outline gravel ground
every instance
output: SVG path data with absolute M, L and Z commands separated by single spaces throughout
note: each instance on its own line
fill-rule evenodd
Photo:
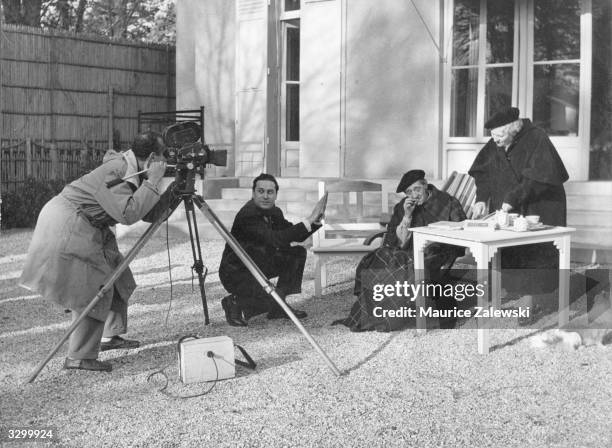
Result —
M 529 342 L 530 330 L 492 330 L 490 355 L 478 355 L 475 330 L 433 330 L 417 336 L 413 330 L 391 333 L 351 333 L 346 327 L 329 325 L 333 320 L 346 316 L 352 304 L 350 280 L 356 262 L 341 260 L 330 267 L 331 284 L 322 299 L 313 299 L 313 257 L 308 258 L 303 294 L 290 298 L 290 304 L 310 313 L 302 323 L 344 374 L 336 378 L 290 320 L 267 321 L 264 315 L 251 320 L 248 328 L 229 327 L 225 322 L 219 300 L 225 295 L 216 274 L 223 245 L 217 241 L 201 242 L 209 273 L 206 282 L 211 324 L 205 327 L 196 279 L 191 276 L 191 251 L 187 237 L 172 235 L 168 243 L 172 268 L 172 286 L 169 281 L 167 243 L 160 236 L 150 241 L 131 265 L 139 286 L 131 299 L 129 336 L 142 341 L 140 349 L 103 352 L 100 359 L 111 361 L 115 369 L 111 374 L 61 370 L 66 348 L 62 348 L 32 384 L 22 384 L 68 328 L 68 316 L 58 307 L 16 285 L 32 231 L 9 231 L 0 233 L 0 424 L 5 438 L 8 427 L 55 428 L 60 441 L 50 446 L 85 447 L 410 447 L 464 446 L 469 447 L 611 447 L 612 346 L 595 346 L 570 351 L 558 346 L 534 350 Z M 207 391 L 209 384 L 184 385 L 178 380 L 176 341 L 190 332 L 205 336 L 227 335 L 247 349 L 258 364 L 256 372 L 237 366 L 237 378 L 219 382 L 208 395 L 186 399 L 168 397 L 158 391 L 164 383 L 159 375 L 147 382 L 148 375 L 164 367 L 169 380 L 168 393 L 179 396 Z M 137 241 L 129 237 L 119 241 L 124 254 Z M 5 439 L 3 446 L 20 446 Z

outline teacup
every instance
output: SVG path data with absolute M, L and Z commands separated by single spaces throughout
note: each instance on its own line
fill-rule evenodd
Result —
M 509 213 L 508 216 L 508 221 L 509 221 L 508 225 L 512 226 L 514 223 L 515 219 L 519 217 L 519 214 L 517 213 Z
M 530 224 L 538 224 L 540 221 L 540 216 L 538 215 L 527 215 L 525 217 Z
M 495 216 L 497 223 L 499 226 L 504 227 L 509 225 L 509 217 L 507 213 L 501 210 L 497 210 L 499 211 L 496 211 Z

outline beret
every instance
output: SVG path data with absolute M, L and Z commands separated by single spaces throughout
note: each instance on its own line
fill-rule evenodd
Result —
M 504 109 L 497 112 L 485 123 L 484 127 L 487 129 L 493 129 L 507 124 L 518 120 L 519 116 L 519 109 L 515 107 L 511 107 Z
M 417 181 L 425 178 L 425 171 L 417 169 L 415 170 L 411 170 L 405 173 L 402 177 L 397 187 L 396 192 L 398 193 L 403 192 L 412 184 Z

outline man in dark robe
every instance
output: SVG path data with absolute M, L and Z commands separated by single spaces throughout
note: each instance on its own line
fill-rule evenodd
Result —
M 346 325 L 353 331 L 375 330 L 384 331 L 399 329 L 406 325 L 410 319 L 386 320 L 377 319 L 372 314 L 372 284 L 391 284 L 397 281 L 414 282 L 413 249 L 412 233 L 409 229 L 440 221 L 454 221 L 459 222 L 465 220 L 466 216 L 461 205 L 457 199 L 428 183 L 423 170 L 412 170 L 404 174 L 395 191 L 407 194 L 395 207 L 380 248 L 365 256 L 357 266 L 354 293 L 358 298 L 348 318 L 334 322 Z M 439 243 L 431 243 L 425 249 L 425 278 L 432 283 L 441 283 L 445 281 L 441 272 L 442 266 L 451 264 L 457 257 L 464 255 L 465 248 Z M 456 304 L 454 297 L 434 297 L 438 309 L 452 309 Z M 440 319 L 440 327 L 451 328 L 455 326 L 455 319 Z M 389 308 L 398 308 L 401 301 L 389 303 Z
M 539 215 L 542 223 L 549 225 L 566 226 L 566 197 L 563 183 L 567 181 L 569 176 L 559 155 L 545 132 L 532 124 L 528 118 L 519 119 L 519 109 L 512 107 L 498 112 L 485 123 L 485 128 L 491 129 L 491 138 L 478 154 L 469 171 L 475 180 L 477 191 L 476 203 L 473 209 L 475 219 L 495 210 L 511 211 L 524 215 Z M 517 270 L 504 281 L 504 286 L 509 293 L 540 293 L 551 292 L 557 284 L 558 254 L 552 242 L 502 249 L 502 269 L 524 270 L 519 274 Z
M 275 178 L 268 174 L 261 174 L 253 180 L 252 198 L 243 206 L 235 217 L 231 233 L 267 278 L 278 277 L 276 291 L 284 301 L 286 295 L 300 293 L 307 251 L 303 246 L 295 245 L 291 247 L 291 242 L 302 242 L 321 227 L 320 221 L 324 213 L 324 204 L 318 203 L 308 217 L 296 224 L 287 221 L 282 212 L 275 204 L 277 194 L 279 187 Z M 222 306 L 225 312 L 227 322 L 233 326 L 246 326 L 248 318 L 267 312 L 268 319 L 284 318 L 288 317 L 281 307 L 269 296 L 227 243 L 222 256 L 219 272 L 220 281 L 230 295 L 222 299 Z M 299 310 L 291 309 L 298 319 L 306 317 L 306 312 Z

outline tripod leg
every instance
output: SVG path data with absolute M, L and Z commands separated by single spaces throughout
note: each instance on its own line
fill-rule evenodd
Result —
M 41 371 L 57 352 L 74 331 L 81 322 L 97 304 L 107 292 L 113 288 L 115 282 L 142 248 L 164 221 L 177 208 L 181 201 L 181 198 L 176 198 L 170 205 L 166 213 L 159 217 L 155 222 L 151 224 L 128 253 L 123 260 L 111 274 L 109 278 L 86 308 L 82 311 L 79 317 L 70 326 L 59 342 L 53 348 L 42 362 L 38 364 L 34 371 L 25 383 L 32 383 Z
M 205 325 L 209 325 L 209 316 L 203 277 L 203 264 L 196 218 L 193 203 L 191 198 L 185 198 L 184 201 L 192 251 L 194 262 L 193 269 L 197 272 L 201 297 L 205 321 Z
M 233 236 L 201 197 L 193 196 L 193 202 L 207 218 L 228 244 L 233 250 L 264 290 L 267 293 L 272 297 L 290 318 L 312 346 L 320 355 L 324 360 L 328 366 L 337 376 L 341 375 L 340 371 L 312 337 L 293 313 L 289 307 L 278 294 L 274 286 L 251 259 Z

